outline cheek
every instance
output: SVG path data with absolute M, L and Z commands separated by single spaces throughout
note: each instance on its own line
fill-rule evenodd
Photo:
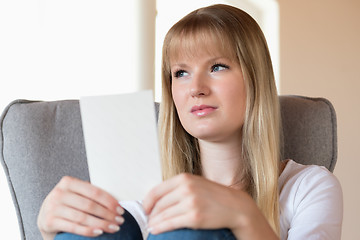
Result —
M 172 85 L 171 89 L 172 93 L 172 98 L 175 105 L 176 109 L 179 107 L 177 107 L 178 105 L 179 93 L 176 88 Z
M 228 118 L 233 119 L 233 121 L 237 122 L 241 122 L 241 124 L 243 124 L 245 116 L 246 106 L 246 100 L 245 96 L 237 94 L 238 95 L 233 96 L 233 98 L 229 98 L 227 104 L 228 102 L 227 106 L 228 114 L 229 114 Z
M 176 85 L 172 85 L 172 95 L 173 101 L 175 105 L 176 109 L 178 113 L 178 115 L 181 115 L 181 111 L 182 107 L 185 102 L 184 95 L 184 91 L 183 91 Z
M 222 95 L 224 96 L 224 104 L 226 105 L 228 116 L 226 117 L 234 120 L 232 121 L 239 122 L 240 120 L 241 124 L 243 124 L 245 116 L 246 106 L 246 92 L 243 84 L 239 84 L 241 85 L 233 85 L 233 87 L 225 89 Z

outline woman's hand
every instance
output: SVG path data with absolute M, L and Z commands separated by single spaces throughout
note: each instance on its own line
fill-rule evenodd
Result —
M 94 186 L 87 182 L 67 176 L 62 178 L 61 180 L 48 195 L 45 199 L 40 210 L 37 223 L 41 233 L 44 239 L 53 239 L 58 232 L 67 232 L 90 237 L 98 236 L 104 232 L 112 233 L 118 231 L 120 226 L 124 221 L 122 216 L 124 210 L 115 198 L 106 192 Z
M 143 204 L 146 213 L 149 217 L 148 226 L 152 234 L 158 234 L 163 232 L 181 228 L 202 229 L 211 229 L 230 228 L 238 239 L 259 239 L 264 236 L 267 239 L 277 239 L 275 234 L 260 211 L 251 197 L 246 192 L 221 185 L 210 181 L 202 177 L 189 174 L 180 174 L 160 184 L 151 190 L 145 198 Z M 257 233 L 258 229 L 262 231 L 261 236 Z

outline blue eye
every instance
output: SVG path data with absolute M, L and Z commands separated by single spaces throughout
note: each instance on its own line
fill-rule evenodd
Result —
M 186 76 L 187 76 L 188 73 L 186 71 L 182 70 L 179 70 L 175 72 L 174 75 L 175 78 L 180 78 Z
M 211 67 L 211 71 L 214 72 L 221 71 L 226 69 L 230 69 L 229 68 L 227 65 L 223 64 L 215 64 Z

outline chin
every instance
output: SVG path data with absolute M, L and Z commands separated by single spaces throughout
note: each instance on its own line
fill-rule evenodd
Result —
M 213 141 L 217 139 L 221 138 L 221 131 L 214 131 L 213 129 L 207 128 L 203 128 L 205 129 L 202 129 L 194 131 L 190 131 L 189 134 L 196 138 L 200 140 L 209 141 Z
M 239 135 L 241 139 L 241 130 L 231 129 L 226 128 L 222 127 L 215 127 L 205 126 L 207 127 L 195 128 L 197 129 L 191 128 L 193 129 L 186 130 L 189 134 L 198 139 L 203 141 L 212 142 L 226 142 L 230 140 L 231 141 L 238 141 L 239 139 Z

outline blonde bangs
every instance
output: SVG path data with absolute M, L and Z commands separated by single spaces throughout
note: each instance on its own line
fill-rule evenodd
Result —
M 169 51 L 170 55 L 170 60 L 176 61 L 177 59 L 184 58 L 192 59 L 203 54 L 205 54 L 216 57 L 221 56 L 233 57 L 231 60 L 236 60 L 236 54 L 229 49 L 233 49 L 230 45 L 230 41 L 224 41 L 227 39 L 220 38 L 219 33 L 217 33 L 208 29 L 204 29 L 200 32 L 188 33 L 187 36 L 184 32 L 181 37 L 174 39 L 171 43 Z
M 193 18 L 174 26 L 170 31 L 167 38 L 171 40 L 164 39 L 167 44 L 164 44 L 165 48 L 163 50 L 163 63 L 166 70 L 170 72 L 169 62 L 185 58 L 190 59 L 205 54 L 216 57 L 225 56 L 236 62 L 240 62 L 236 52 L 232 50 L 236 49 L 236 44 L 229 33 L 224 26 L 220 25 L 218 22 L 214 22 L 212 18 L 208 18 L 205 16 L 192 15 Z

